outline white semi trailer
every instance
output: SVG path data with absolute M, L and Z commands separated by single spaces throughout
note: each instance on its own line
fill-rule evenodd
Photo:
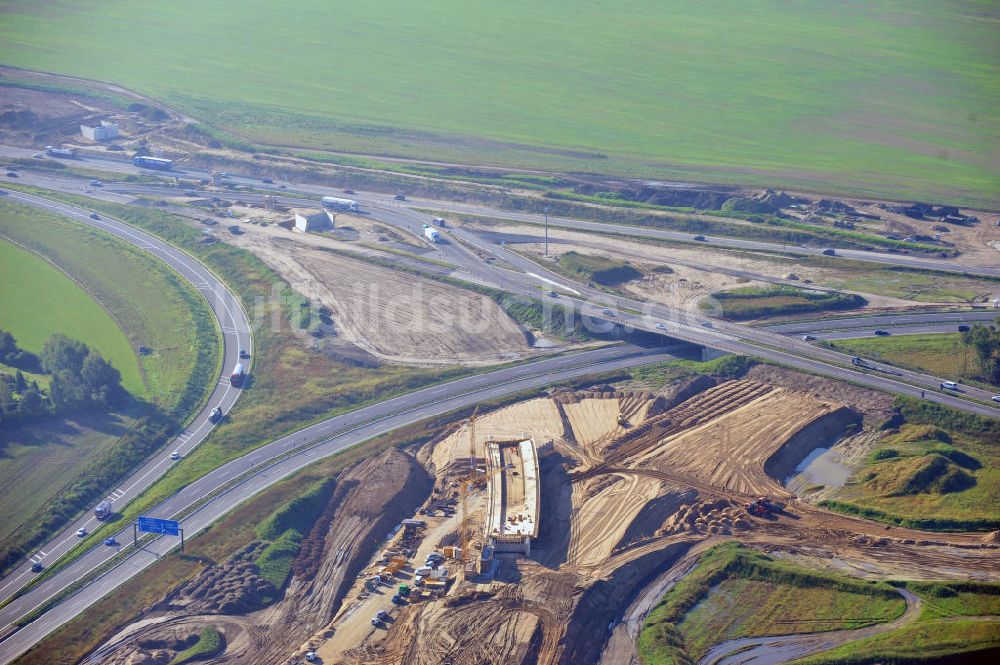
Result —
M 425 236 L 430 242 L 435 243 L 440 242 L 440 234 L 437 230 L 433 228 L 428 225 L 424 224 L 423 227 L 423 231 Z
M 322 199 L 322 205 L 326 208 L 356 212 L 358 211 L 358 205 L 355 200 L 328 196 L 324 196 Z

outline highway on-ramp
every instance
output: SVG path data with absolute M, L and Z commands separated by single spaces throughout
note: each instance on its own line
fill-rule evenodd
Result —
M 401 202 L 395 200 L 393 195 L 373 192 L 358 192 L 349 196 L 365 206 L 408 208 L 430 208 L 452 213 L 477 215 L 538 225 L 546 223 L 555 228 L 643 237 L 678 242 L 696 242 L 694 237 L 703 237 L 705 245 L 732 249 L 757 250 L 807 256 L 820 256 L 825 248 L 810 247 L 794 244 L 695 234 L 641 226 L 582 220 L 567 217 L 503 210 L 480 204 L 417 198 Z M 833 259 L 846 259 L 927 270 L 961 273 L 991 277 L 1000 277 L 1000 267 L 968 264 L 959 259 L 838 248 Z M 296 184 L 287 190 L 273 183 L 265 183 L 259 178 L 231 174 L 226 182 L 269 191 L 282 198 L 302 193 L 312 196 L 332 195 L 344 196 L 344 194 L 319 185 Z M 64 163 L 80 162 L 87 167 L 117 172 L 153 175 L 157 173 L 136 167 L 124 158 L 81 153 L 75 158 Z M 190 181 L 211 177 L 211 172 L 182 166 L 167 175 Z M 34 150 L 0 145 L 0 158 L 30 158 Z M 726 221 L 723 217 L 712 221 Z
M 168 518 L 197 505 L 197 509 L 181 519 L 181 525 L 188 537 L 209 526 L 235 506 L 297 470 L 375 436 L 421 420 L 498 397 L 582 376 L 689 356 L 691 347 L 644 349 L 629 345 L 614 346 L 551 358 L 468 377 L 416 391 L 323 421 L 270 443 L 224 465 L 187 486 L 151 511 L 150 516 Z M 153 540 L 136 552 L 128 544 L 121 563 L 0 642 L 0 663 L 10 662 L 54 629 L 68 621 L 178 545 L 178 539 L 163 536 Z M 110 559 L 114 550 L 100 545 L 0 610 L 0 625 L 10 625 Z M 121 543 L 131 543 L 132 528 L 128 525 L 115 535 Z
M 497 396 L 567 378 L 670 358 L 669 354 L 650 355 L 634 347 L 619 347 L 547 359 L 435 386 L 333 418 L 269 444 L 204 476 L 152 510 L 153 517 L 176 517 L 184 510 L 183 525 L 189 534 L 204 528 L 240 501 L 299 468 L 376 435 L 414 421 Z M 792 336 L 715 320 L 701 315 L 682 314 L 669 308 L 607 295 L 554 273 L 502 247 L 459 229 L 448 229 L 452 239 L 443 245 L 447 258 L 477 277 L 517 294 L 538 298 L 539 284 L 557 286 L 563 294 L 560 303 L 570 303 L 609 326 L 620 324 L 735 353 L 752 355 L 813 372 L 880 389 L 916 396 L 930 390 L 929 399 L 981 415 L 997 416 L 997 409 L 983 402 L 989 394 L 972 388 L 965 396 L 936 392 L 938 379 L 917 373 L 897 370 L 863 371 L 851 367 L 848 356 L 807 344 Z M 129 556 L 111 570 L 0 643 L 0 661 L 6 662 L 136 573 L 175 544 L 162 537 L 145 546 L 143 552 Z M 0 610 L 0 627 L 8 625 L 46 602 L 111 558 L 112 549 L 96 546 L 72 564 Z M 372 217 L 415 232 L 415 225 L 430 217 L 380 201 L 371 211 Z M 11 193 L 10 197 L 85 221 L 112 225 L 113 220 L 91 219 L 84 210 L 24 194 Z M 198 265 L 188 255 L 126 225 L 120 225 L 125 238 L 159 256 L 167 248 L 194 265 Z M 485 264 L 467 245 L 496 256 L 520 271 L 502 270 Z M 120 541 L 128 540 L 130 526 L 116 535 Z M 232 348 L 227 343 L 227 366 L 236 360 L 228 357 Z M 152 460 L 149 465 L 166 464 L 170 461 Z M 603 309 L 594 303 L 611 301 Z
M 183 456 L 195 448 L 208 436 L 214 425 L 209 418 L 211 410 L 218 406 L 226 414 L 239 397 L 240 391 L 229 384 L 229 372 L 239 360 L 240 348 L 252 354 L 252 339 L 250 323 L 237 298 L 210 270 L 184 252 L 161 240 L 124 223 L 98 216 L 96 220 L 85 210 L 40 197 L 4 189 L 6 198 L 60 215 L 99 230 L 112 234 L 160 259 L 191 283 L 204 295 L 217 321 L 224 345 L 220 374 L 208 400 L 170 444 L 122 482 L 106 497 L 112 500 L 116 510 L 140 494 L 168 471 L 175 462 L 169 458 L 174 450 Z M 35 561 L 47 567 L 74 547 L 80 539 L 75 535 L 78 529 L 92 530 L 101 523 L 89 512 L 37 550 L 25 561 L 0 580 L 0 601 L 8 599 L 36 575 L 30 570 Z M 0 622 L 1 628 L 8 622 Z

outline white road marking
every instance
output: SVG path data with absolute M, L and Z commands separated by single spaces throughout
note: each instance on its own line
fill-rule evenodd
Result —
M 537 279 L 555 286 L 572 293 L 578 296 L 582 296 L 580 292 L 550 279 L 532 272 L 527 272 L 526 274 Z

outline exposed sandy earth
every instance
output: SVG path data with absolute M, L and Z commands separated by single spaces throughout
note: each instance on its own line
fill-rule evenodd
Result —
M 606 646 L 609 625 L 618 620 L 635 597 L 661 573 L 684 561 L 685 553 L 724 539 L 737 539 L 774 552 L 872 578 L 1000 579 L 998 549 L 979 534 L 932 534 L 893 527 L 829 512 L 797 499 L 775 481 L 813 449 L 830 444 L 861 421 L 861 414 L 841 404 L 864 406 L 865 394 L 828 379 L 818 383 L 785 370 L 737 381 L 700 377 L 653 393 L 620 391 L 606 385 L 583 391 L 561 389 L 481 415 L 475 422 L 474 457 L 480 463 L 488 437 L 531 436 L 540 447 L 541 495 L 539 533 L 530 558 L 503 555 L 494 578 L 465 578 L 461 561 L 445 561 L 450 581 L 443 596 L 411 599 L 398 607 L 386 601 L 394 586 L 370 593 L 363 588 L 364 577 L 379 569 L 380 553 L 406 551 L 393 543 L 378 544 L 387 529 L 385 510 L 400 520 L 404 506 L 427 526 L 394 584 L 409 582 L 426 553 L 459 540 L 461 512 L 449 516 L 417 514 L 415 507 L 422 496 L 426 507 L 457 500 L 459 480 L 470 473 L 468 423 L 452 424 L 453 429 L 419 448 L 414 459 L 396 451 L 355 469 L 350 476 L 379 487 L 352 490 L 337 509 L 311 533 L 305 562 L 295 561 L 295 576 L 282 602 L 250 615 L 172 617 L 163 624 L 136 623 L 108 647 L 109 662 L 124 664 L 142 640 L 210 621 L 226 630 L 233 643 L 219 662 L 251 663 L 247 649 L 256 643 L 278 663 L 314 647 L 326 662 L 405 664 L 596 663 Z M 483 502 L 486 480 L 480 475 L 470 486 L 468 515 L 474 556 L 484 540 Z M 786 507 L 766 519 L 747 515 L 743 503 L 761 493 L 780 498 Z M 387 609 L 391 617 L 378 629 L 366 622 L 376 609 Z M 421 474 L 417 462 L 433 475 L 434 489 L 416 490 Z M 628 651 L 629 640 L 614 639 L 606 649 Z M 365 518 L 383 517 L 379 528 L 366 528 Z M 872 415 L 885 406 L 875 402 Z
M 234 236 L 230 241 L 253 252 L 305 296 L 329 308 L 338 334 L 376 357 L 389 361 L 419 364 L 486 364 L 526 357 L 534 353 L 521 330 L 491 298 L 448 285 L 377 266 L 322 250 L 313 239 L 307 244 L 285 231 L 249 232 Z
M 997 225 L 1000 214 L 961 209 L 961 213 L 978 217 L 980 223 L 970 226 L 948 223 L 942 224 L 950 230 L 942 235 L 942 240 L 952 243 L 961 254 L 962 262 L 971 265 L 992 267 L 1000 263 L 1000 229 Z M 881 216 L 880 220 L 864 223 L 874 230 L 887 230 L 907 234 L 918 233 L 924 235 L 932 235 L 938 232 L 932 228 L 942 223 L 929 220 L 915 220 L 904 215 L 885 210 L 874 204 L 856 201 L 848 202 L 862 212 Z

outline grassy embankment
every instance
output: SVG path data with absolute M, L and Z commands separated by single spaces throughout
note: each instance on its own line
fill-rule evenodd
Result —
M 946 662 L 993 662 L 1000 651 L 1000 585 L 994 583 L 968 582 L 904 582 L 905 587 L 921 598 L 924 607 L 915 622 L 893 631 L 854 642 L 814 656 L 793 661 L 793 665 L 855 665 L 881 663 L 924 663 L 939 662 L 944 657 L 952 657 Z
M 291 571 L 291 566 L 299 551 L 302 539 L 306 536 L 332 494 L 336 482 L 331 478 L 315 481 L 304 493 L 277 509 L 257 526 L 256 531 L 257 535 L 268 544 L 258 556 L 255 562 L 260 569 L 261 577 L 273 584 L 276 589 L 283 590 Z
M 704 554 L 695 569 L 676 584 L 650 613 L 639 638 L 638 653 L 643 665 L 663 665 L 698 661 L 714 644 L 739 637 L 777 635 L 856 628 L 887 621 L 902 615 L 906 604 L 896 591 L 884 583 L 865 582 L 854 578 L 817 571 L 766 556 L 731 542 L 713 548 Z
M 93 209 L 135 225 L 166 240 L 196 256 L 225 280 L 241 299 L 245 308 L 254 315 L 254 354 L 250 384 L 235 407 L 196 450 L 172 467 L 162 479 L 126 508 L 121 517 L 127 521 L 213 469 L 268 442 L 311 423 L 437 382 L 467 374 L 472 370 L 460 366 L 428 369 L 399 366 L 386 366 L 373 369 L 358 367 L 333 359 L 305 343 L 308 327 L 315 325 L 307 301 L 288 287 L 279 276 L 249 252 L 224 243 L 201 244 L 202 234 L 178 218 L 158 210 L 139 208 L 51 192 L 46 195 Z M 95 539 L 103 536 L 100 528 L 90 535 Z
M 561 268 L 578 279 L 609 287 L 618 285 L 642 277 L 642 272 L 627 262 L 613 260 L 605 256 L 585 254 L 572 251 L 561 254 L 558 261 Z
M 93 413 L 29 423 L 5 429 L 3 441 L 5 455 L 0 467 L 3 490 L 0 494 L 0 560 L 11 562 L 93 502 L 161 443 L 172 418 L 181 419 L 201 402 L 218 364 L 219 339 L 208 306 L 198 292 L 165 266 L 121 240 L 53 215 L 7 201 L 0 202 L 0 233 L 59 265 L 72 279 L 51 264 L 4 241 L 3 268 L 16 271 L 17 279 L 3 280 L 4 325 L 13 332 L 23 346 L 37 352 L 50 333 L 63 332 L 103 352 L 123 375 L 123 383 L 133 399 L 115 413 Z M 153 353 L 137 357 L 133 350 L 147 345 Z M 135 421 L 139 418 L 153 418 L 157 424 Z
M 55 16 L 30 3 L 10 8 L 0 29 L 0 43 L 9 65 L 107 80 L 131 87 L 256 142 L 464 163 L 496 163 L 553 170 L 775 184 L 927 199 L 989 201 L 995 192 L 998 119 L 993 110 L 1000 79 L 991 49 L 996 8 L 967 0 L 945 5 L 929 1 L 853 5 L 848 13 L 835 6 L 765 1 L 752 9 L 738 2 L 709 7 L 641 0 L 623 14 L 617 6 L 526 2 L 420 6 L 398 0 L 380 4 L 331 5 L 311 0 L 297 12 L 224 0 L 209 6 L 187 0 L 148 8 L 118 2 L 96 8 L 87 3 L 71 3 Z M 256 48 L 263 39 L 298 38 L 300 47 L 275 57 Z M 215 38 L 239 12 L 250 28 L 223 42 Z M 499 40 L 487 26 L 516 24 L 522 27 Z M 718 40 L 718 33 L 736 22 L 745 28 Z M 304 78 L 318 68 L 326 72 L 321 81 Z M 531 98 L 531 113 L 519 101 Z M 463 84 L 441 87 L 442 79 Z M 329 42 L 344 47 L 332 54 Z
M 208 626 L 202 630 L 196 642 L 190 647 L 180 652 L 170 661 L 169 665 L 185 665 L 189 663 L 208 659 L 225 649 L 225 643 L 222 636 L 214 626 Z
M 850 354 L 868 358 L 892 365 L 915 370 L 958 381 L 974 379 L 976 375 L 976 366 L 975 352 L 962 343 L 960 332 L 887 336 L 831 341 L 828 346 Z
M 832 498 L 820 504 L 835 510 L 905 527 L 932 530 L 992 530 L 1000 528 L 1000 451 L 996 448 L 1000 437 L 1000 421 L 966 414 L 938 405 L 902 397 L 896 402 L 901 415 L 889 425 L 890 429 L 866 462 Z
M 716 293 L 698 303 L 701 309 L 711 309 L 718 306 L 720 315 L 731 320 L 745 320 L 826 311 L 838 311 L 863 307 L 867 303 L 860 295 L 803 289 L 786 286 L 770 286 L 768 287 L 743 287 Z

